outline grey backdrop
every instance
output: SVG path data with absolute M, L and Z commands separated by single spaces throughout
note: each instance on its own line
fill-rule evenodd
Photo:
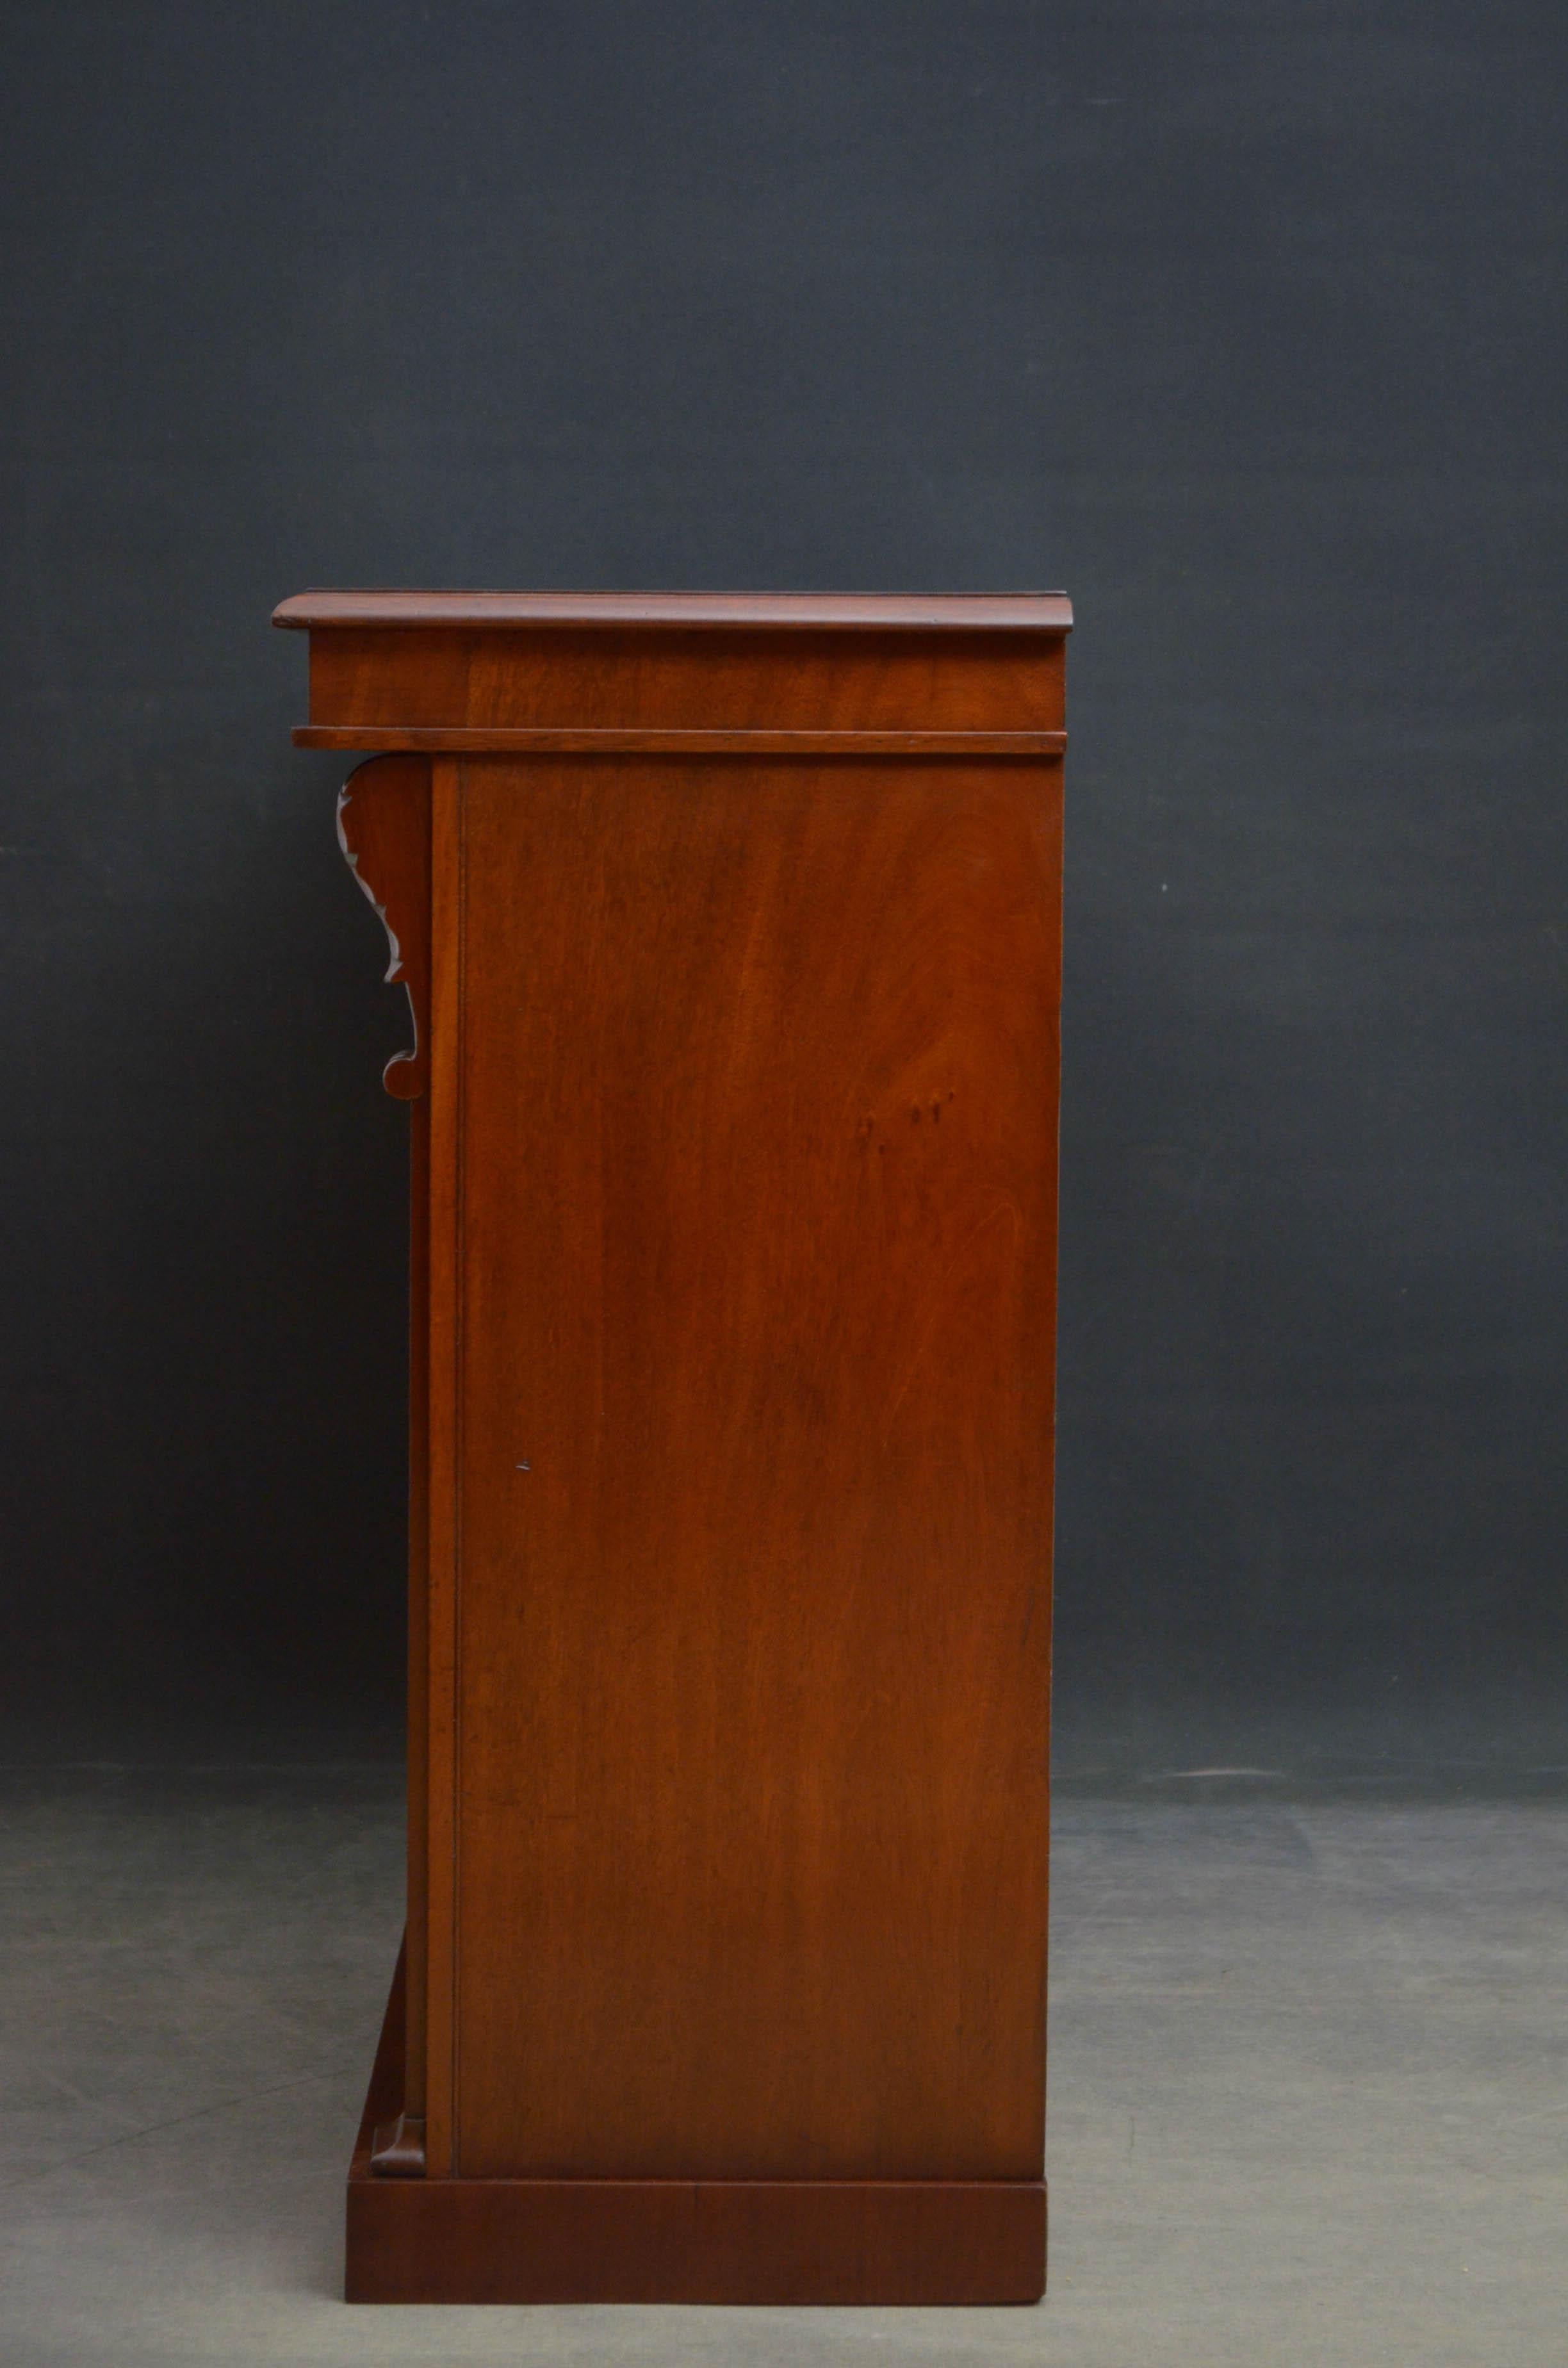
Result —
M 5 7 L 5 968 L 4 1674 L 16 1749 L 236 1748 L 266 1731 L 308 1748 L 392 1745 L 400 1675 L 403 1117 L 377 1084 L 402 1027 L 377 931 L 334 848 L 335 760 L 292 753 L 304 649 L 266 625 L 275 598 L 308 585 L 1069 589 L 1081 620 L 1072 651 L 1058 1672 L 1064 1752 L 1082 1768 L 1329 1750 L 1540 1755 L 1561 1689 L 1568 1397 L 1568 806 L 1563 777 L 1564 11 L 1451 0 L 1019 5 L 971 0 L 788 0 L 48 4 Z

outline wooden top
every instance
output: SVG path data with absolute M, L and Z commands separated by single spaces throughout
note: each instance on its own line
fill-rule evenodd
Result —
M 888 595 L 842 594 L 481 592 L 477 591 L 384 590 L 310 590 L 285 599 L 273 611 L 272 623 L 284 629 L 358 629 L 663 626 L 949 631 L 970 629 L 1064 634 L 1073 628 L 1072 603 L 1061 593 Z

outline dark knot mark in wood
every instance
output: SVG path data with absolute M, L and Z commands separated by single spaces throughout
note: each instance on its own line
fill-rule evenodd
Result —
M 391 1058 L 382 1075 L 386 1090 L 398 1099 L 414 1099 L 426 1087 L 430 962 L 430 767 L 427 757 L 379 756 L 355 768 L 338 796 L 338 838 L 347 863 L 385 928 L 392 955 L 385 980 L 406 986 L 415 1031 L 414 1048 Z

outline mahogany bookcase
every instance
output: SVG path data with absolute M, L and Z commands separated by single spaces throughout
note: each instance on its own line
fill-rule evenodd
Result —
M 1044 2288 L 1043 2097 L 1063 650 L 1072 613 L 1061 596 L 852 597 L 309 592 L 275 612 L 310 635 L 310 718 L 299 744 L 365 752 L 339 803 L 343 848 L 384 920 L 413 1008 L 414 1043 L 386 1072 L 413 1121 L 408 1924 L 347 2190 L 347 2294 L 362 2301 L 1029 2302 Z

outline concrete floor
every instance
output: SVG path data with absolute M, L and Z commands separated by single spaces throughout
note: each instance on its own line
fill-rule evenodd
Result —
M 928 2313 L 655 2309 L 350 2310 L 336 2300 L 341 2185 L 400 1924 L 399 1807 L 385 1771 L 343 1769 L 240 1772 L 13 1771 L 2 1777 L 0 2356 L 7 2368 L 164 2368 L 164 2363 L 594 2363 L 1027 2362 L 1047 2368 L 1562 2368 L 1568 2358 L 1567 1808 L 1560 1803 L 1069 1800 L 1058 1808 L 1051 2114 L 1051 2294 L 1040 2309 Z

